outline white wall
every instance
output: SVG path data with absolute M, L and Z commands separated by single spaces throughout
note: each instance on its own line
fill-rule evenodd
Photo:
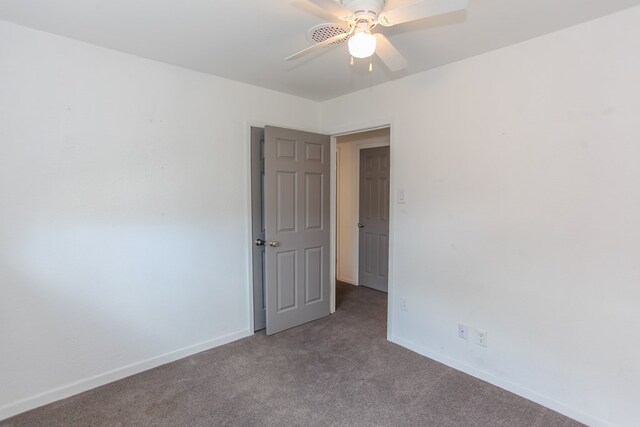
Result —
M 248 120 L 318 131 L 320 104 L 92 46 L 0 21 L 0 419 L 63 396 L 250 334 L 248 199 Z
M 337 168 L 337 259 L 338 266 L 337 271 L 337 279 L 349 283 L 358 285 L 359 268 L 358 263 L 359 243 L 358 239 L 359 233 L 357 226 L 359 219 L 359 159 L 361 149 L 385 146 L 389 145 L 389 128 L 375 130 L 346 135 L 338 137 L 336 146 L 338 163 Z
M 327 132 L 341 132 L 392 120 L 391 139 L 394 189 L 406 188 L 408 204 L 395 207 L 391 323 L 390 339 L 414 350 L 481 377 L 593 425 L 636 426 L 639 420 L 640 382 L 640 124 L 640 6 L 601 19 L 457 63 L 323 103 L 323 126 Z M 488 331 L 488 347 L 474 344 L 476 327 Z M 457 338 L 458 322 L 471 327 L 469 342 Z M 400 296 L 408 300 L 408 311 L 399 310 Z

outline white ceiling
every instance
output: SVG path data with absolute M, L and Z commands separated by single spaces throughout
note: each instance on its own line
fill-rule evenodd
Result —
M 332 17 L 305 0 L 1 0 L 0 5 L 0 18 L 9 21 L 117 50 L 315 100 L 324 100 L 515 43 L 640 4 L 640 0 L 471 0 L 467 11 L 377 30 L 384 32 L 409 62 L 409 69 L 393 75 L 375 58 L 373 72 L 367 72 L 368 62 L 360 60 L 350 67 L 346 44 L 326 49 L 292 63 L 282 59 L 310 45 L 305 34 L 311 26 L 332 21 Z M 408 0 L 387 0 L 402 4 Z

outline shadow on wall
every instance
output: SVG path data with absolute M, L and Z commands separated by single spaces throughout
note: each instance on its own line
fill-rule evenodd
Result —
M 221 266 L 213 261 L 225 258 L 216 241 L 231 238 L 232 229 L 203 224 L 175 225 L 137 225 L 114 227 L 87 224 L 83 226 L 49 226 L 34 230 L 30 235 L 3 243 L 0 265 L 0 375 L 0 407 L 63 386 L 238 330 L 247 313 L 237 313 L 239 286 L 222 285 L 217 281 L 238 267 L 233 265 Z

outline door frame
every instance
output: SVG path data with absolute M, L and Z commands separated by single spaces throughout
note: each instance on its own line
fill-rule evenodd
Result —
M 252 249 L 251 174 L 251 127 L 277 126 L 304 131 L 318 132 L 330 135 L 330 280 L 330 314 L 335 313 L 336 277 L 336 259 L 337 243 L 336 234 L 337 208 L 336 204 L 337 188 L 337 170 L 336 165 L 337 137 L 389 127 L 390 164 L 389 233 L 389 253 L 387 321 L 387 339 L 393 336 L 392 332 L 395 296 L 394 274 L 395 222 L 395 150 L 394 119 L 392 119 L 375 121 L 358 125 L 347 125 L 330 130 L 304 129 L 286 124 L 268 122 L 250 119 L 244 120 L 245 144 L 245 202 L 245 239 L 247 243 L 245 254 L 247 262 L 246 275 L 247 306 L 248 322 L 247 329 L 253 331 L 254 320 L 253 305 L 253 270 Z
M 253 332 L 266 328 L 266 309 L 264 315 L 264 323 L 260 329 L 256 329 L 257 316 L 262 317 L 256 308 L 256 278 L 257 270 L 262 270 L 262 282 L 264 285 L 264 267 L 257 269 L 254 263 L 256 260 L 255 252 L 256 250 L 255 246 L 256 237 L 265 239 L 264 233 L 257 233 L 261 236 L 256 236 L 255 228 L 256 217 L 254 217 L 256 210 L 255 202 L 259 202 L 261 205 L 259 210 L 264 219 L 263 209 L 264 205 L 262 190 L 259 191 L 259 198 L 254 193 L 256 186 L 254 171 L 255 166 L 254 161 L 257 160 L 254 156 L 259 153 L 254 153 L 254 149 L 261 151 L 264 146 L 264 138 L 265 128 L 258 126 L 250 126 L 249 129 L 250 140 L 249 155 L 251 159 L 249 173 L 249 196 L 251 201 L 250 206 L 250 231 L 251 235 L 249 236 L 251 259 L 251 273 L 250 277 L 251 281 L 251 293 L 250 295 L 253 305 L 251 324 Z M 261 139 L 256 149 L 255 145 L 253 129 L 260 129 L 260 135 Z M 258 169 L 263 172 L 263 165 L 259 164 Z M 265 289 L 262 289 L 263 296 L 262 300 L 266 301 L 264 293 Z M 263 245 L 262 250 L 264 252 L 266 248 Z M 263 254 L 263 260 L 265 255 Z
M 345 126 L 322 132 L 331 135 L 331 172 L 330 183 L 331 187 L 330 204 L 331 239 L 330 243 L 331 257 L 332 262 L 330 268 L 331 280 L 330 284 L 331 290 L 331 297 L 330 312 L 335 313 L 336 275 L 337 234 L 337 170 L 336 166 L 337 142 L 337 137 L 385 128 L 389 128 L 390 166 L 390 172 L 389 223 L 388 286 L 387 300 L 387 340 L 392 336 L 395 301 L 394 267 L 395 243 L 395 219 L 396 211 L 395 172 L 396 152 L 394 141 L 396 141 L 394 119 L 390 119 L 364 123 L 358 126 Z

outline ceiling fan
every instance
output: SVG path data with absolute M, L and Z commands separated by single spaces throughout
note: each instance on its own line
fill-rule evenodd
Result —
M 418 0 L 410 2 L 395 0 L 307 0 L 333 15 L 345 24 L 344 32 L 328 38 L 286 58 L 287 61 L 294 60 L 309 53 L 331 45 L 335 45 L 348 39 L 348 46 L 352 64 L 354 58 L 369 58 L 375 53 L 391 71 L 396 71 L 406 68 L 408 64 L 405 59 L 383 34 L 379 33 L 372 34 L 372 30 L 379 24 L 383 26 L 391 26 L 464 9 L 468 6 L 468 0 Z

